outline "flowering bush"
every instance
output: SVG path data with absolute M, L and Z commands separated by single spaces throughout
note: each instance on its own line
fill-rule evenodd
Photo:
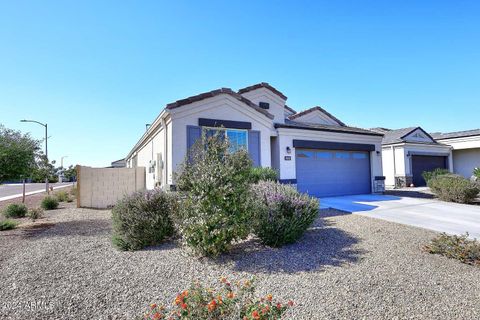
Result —
M 277 247 L 286 244 L 294 242 L 299 239 L 316 218 L 319 210 L 319 201 L 315 198 L 299 193 L 296 189 L 291 186 L 269 181 L 265 181 L 251 186 L 251 192 L 253 207 L 253 218 L 252 220 L 254 232 L 261 240 L 264 244 Z
M 286 305 L 273 300 L 273 296 L 270 294 L 265 297 L 255 299 L 253 281 L 238 282 L 232 285 L 226 278 L 222 278 L 222 288 L 218 290 L 207 288 L 198 282 L 191 285 L 189 289 L 184 291 L 177 295 L 173 303 L 173 308 L 168 308 L 155 304 L 151 304 L 147 312 L 143 315 L 143 319 L 155 320 L 158 319 L 200 319 L 221 320 L 225 319 L 256 320 L 269 320 L 280 319 L 289 307 L 293 306 L 293 302 L 289 301 Z
M 229 152 L 228 140 L 222 138 L 217 134 L 208 138 L 204 132 L 201 139 L 197 142 L 189 152 L 176 177 L 178 189 L 185 192 L 179 212 L 175 219 L 175 223 L 185 244 L 201 255 L 212 256 L 228 251 L 233 241 L 245 238 L 249 232 L 247 215 L 249 211 L 248 207 L 249 171 L 251 167 L 251 161 L 248 154 L 245 150 L 240 150 L 233 153 Z
M 156 189 L 154 190 L 137 192 L 120 200 L 112 210 L 113 230 L 113 234 L 112 241 L 114 245 L 123 250 L 136 250 L 151 245 L 158 244 L 166 238 L 173 235 L 174 229 L 170 216 L 178 207 L 176 195 Z

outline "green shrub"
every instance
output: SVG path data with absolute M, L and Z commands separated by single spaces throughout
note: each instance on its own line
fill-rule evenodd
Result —
M 262 167 L 252 167 L 250 170 L 249 174 L 250 178 L 250 183 L 257 183 L 261 181 L 276 181 L 278 177 L 277 171 L 276 170 L 269 167 L 264 168 Z
M 178 201 L 175 194 L 165 192 L 159 189 L 137 192 L 124 198 L 118 202 L 112 210 L 113 230 L 112 243 L 121 250 L 137 250 L 147 246 L 159 244 L 168 237 L 174 235 L 174 227 L 170 216 L 178 207 Z
M 249 232 L 248 219 L 249 210 L 248 203 L 249 178 L 248 174 L 251 167 L 251 161 L 247 152 L 243 149 L 230 154 L 228 141 L 221 139 L 218 134 L 207 138 L 204 131 L 201 137 L 189 152 L 177 175 L 177 185 L 181 191 L 189 190 L 184 196 L 179 214 L 174 220 L 185 244 L 201 255 L 214 256 L 229 250 L 233 241 L 246 238 Z
M 74 197 L 76 197 L 77 191 L 77 187 L 72 187 L 70 190 L 70 195 Z
M 50 196 L 46 196 L 41 202 L 41 208 L 43 208 L 45 210 L 50 210 L 57 209 L 59 205 L 59 201 L 55 198 Z
M 480 265 L 480 242 L 468 239 L 468 234 L 458 236 L 456 235 L 449 235 L 442 233 L 431 241 L 430 244 L 425 247 L 425 250 L 433 254 L 439 254 L 444 256 L 462 261 L 463 263 Z
M 319 209 L 319 203 L 318 199 L 300 193 L 292 186 L 268 181 L 252 185 L 252 190 L 253 214 L 252 223 L 254 232 L 261 240 L 266 245 L 277 247 L 294 242 L 300 238 L 317 217 Z
M 422 174 L 422 176 L 427 184 L 428 186 L 428 182 L 433 178 L 435 178 L 438 176 L 445 175 L 451 173 L 446 169 L 441 168 L 437 168 L 432 171 L 424 171 Z
M 19 224 L 17 222 L 12 220 L 6 219 L 7 220 L 0 221 L 0 231 L 8 230 L 13 229 Z
M 474 176 L 480 179 L 480 167 L 479 169 L 478 167 L 474 169 L 473 174 Z
M 44 211 L 40 208 L 33 208 L 28 211 L 27 215 L 30 219 L 34 220 L 34 221 L 42 216 L 43 212 Z
M 4 216 L 7 218 L 18 218 L 25 217 L 28 211 L 27 207 L 23 204 L 12 203 L 7 206 L 4 210 Z
M 228 282 L 226 278 L 222 278 L 222 288 L 209 288 L 198 282 L 192 284 L 188 289 L 183 291 L 176 296 L 173 305 L 165 306 L 155 304 L 151 304 L 144 314 L 137 319 L 186 319 L 234 320 L 232 319 L 255 320 L 276 320 L 281 319 L 283 315 L 289 308 L 293 306 L 293 302 L 282 303 L 275 301 L 272 295 L 268 294 L 263 297 L 255 297 L 255 289 L 251 281 L 237 281 L 236 284 Z
M 471 203 L 475 199 L 478 194 L 480 190 L 478 185 L 462 177 L 457 175 L 450 174 L 448 175 L 441 175 L 431 179 L 429 182 L 429 186 L 433 193 L 440 199 L 445 201 L 463 203 Z
M 59 191 L 55 193 L 55 195 L 56 199 L 60 202 L 66 202 L 68 200 L 69 196 L 67 192 L 65 191 Z

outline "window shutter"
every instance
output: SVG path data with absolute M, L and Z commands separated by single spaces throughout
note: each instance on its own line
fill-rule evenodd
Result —
M 258 167 L 260 166 L 260 131 L 249 131 L 248 134 L 248 150 L 251 158 L 253 162 L 253 166 Z
M 188 153 L 197 140 L 201 138 L 201 127 L 197 126 L 187 126 L 187 153 Z

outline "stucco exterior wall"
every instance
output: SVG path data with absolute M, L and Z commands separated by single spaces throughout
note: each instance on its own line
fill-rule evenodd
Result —
M 255 90 L 254 90 L 241 94 L 245 97 L 259 106 L 259 102 L 266 102 L 270 104 L 270 108 L 267 111 L 275 116 L 273 122 L 278 123 L 285 123 L 285 101 L 277 95 L 273 93 L 269 90 L 265 88 L 260 88 Z
M 125 196 L 137 191 L 145 189 L 145 167 L 129 168 L 96 168 L 81 166 L 77 166 L 78 179 L 77 184 L 78 191 L 77 198 L 77 207 L 100 208 L 107 208 L 113 206 L 117 201 Z
M 372 183 L 375 176 L 382 176 L 381 143 L 382 137 L 378 136 L 374 136 L 350 134 L 346 134 L 330 132 L 326 132 L 307 130 L 289 129 L 279 128 L 278 132 L 280 160 L 280 179 L 284 180 L 291 179 L 296 179 L 296 174 L 295 149 L 293 146 L 293 139 L 320 141 L 324 141 L 350 143 L 369 144 L 374 144 L 376 151 L 370 152 L 370 160 Z M 292 153 L 287 153 L 287 147 L 290 147 Z M 285 156 L 291 156 L 291 160 L 285 160 Z
M 198 118 L 208 118 L 222 120 L 229 120 L 249 122 L 252 124 L 252 130 L 260 131 L 261 149 L 260 162 L 263 167 L 271 167 L 270 137 L 276 134 L 273 128 L 271 120 L 264 115 L 255 110 L 244 105 L 237 100 L 227 95 L 222 95 L 191 104 L 187 107 L 175 109 L 171 111 L 171 115 L 172 123 L 171 132 L 168 136 L 173 137 L 171 153 L 171 172 L 175 172 L 184 159 L 187 149 L 187 125 L 198 126 Z M 173 184 L 175 183 L 172 178 L 169 183 Z
M 382 161 L 383 175 L 386 177 L 385 181 L 385 185 L 391 187 L 393 187 L 395 183 L 394 176 L 395 178 L 395 173 L 394 156 L 393 158 L 394 152 L 390 146 L 387 147 L 383 147 L 382 150 Z
M 473 149 L 453 150 L 453 172 L 460 175 L 464 176 L 465 178 L 469 178 L 472 176 L 474 168 L 480 167 L 480 148 L 471 148 Z

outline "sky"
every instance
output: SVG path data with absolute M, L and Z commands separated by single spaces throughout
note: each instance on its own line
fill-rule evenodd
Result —
M 112 161 L 125 157 L 144 132 L 146 123 L 151 123 L 167 103 L 221 87 L 237 89 L 263 81 L 269 83 L 288 96 L 287 104 L 298 111 L 317 105 L 321 106 L 349 125 L 367 128 L 381 126 L 391 128 L 421 126 L 429 132 L 466 130 L 480 127 L 480 1 L 341 1 L 103 1 L 44 1 L 0 0 L 0 124 L 29 133 L 38 140 L 44 137 L 43 127 L 32 123 L 19 123 L 20 119 L 32 119 L 49 124 L 49 159 L 58 161 L 65 155 L 64 166 L 72 164 L 107 166 Z

